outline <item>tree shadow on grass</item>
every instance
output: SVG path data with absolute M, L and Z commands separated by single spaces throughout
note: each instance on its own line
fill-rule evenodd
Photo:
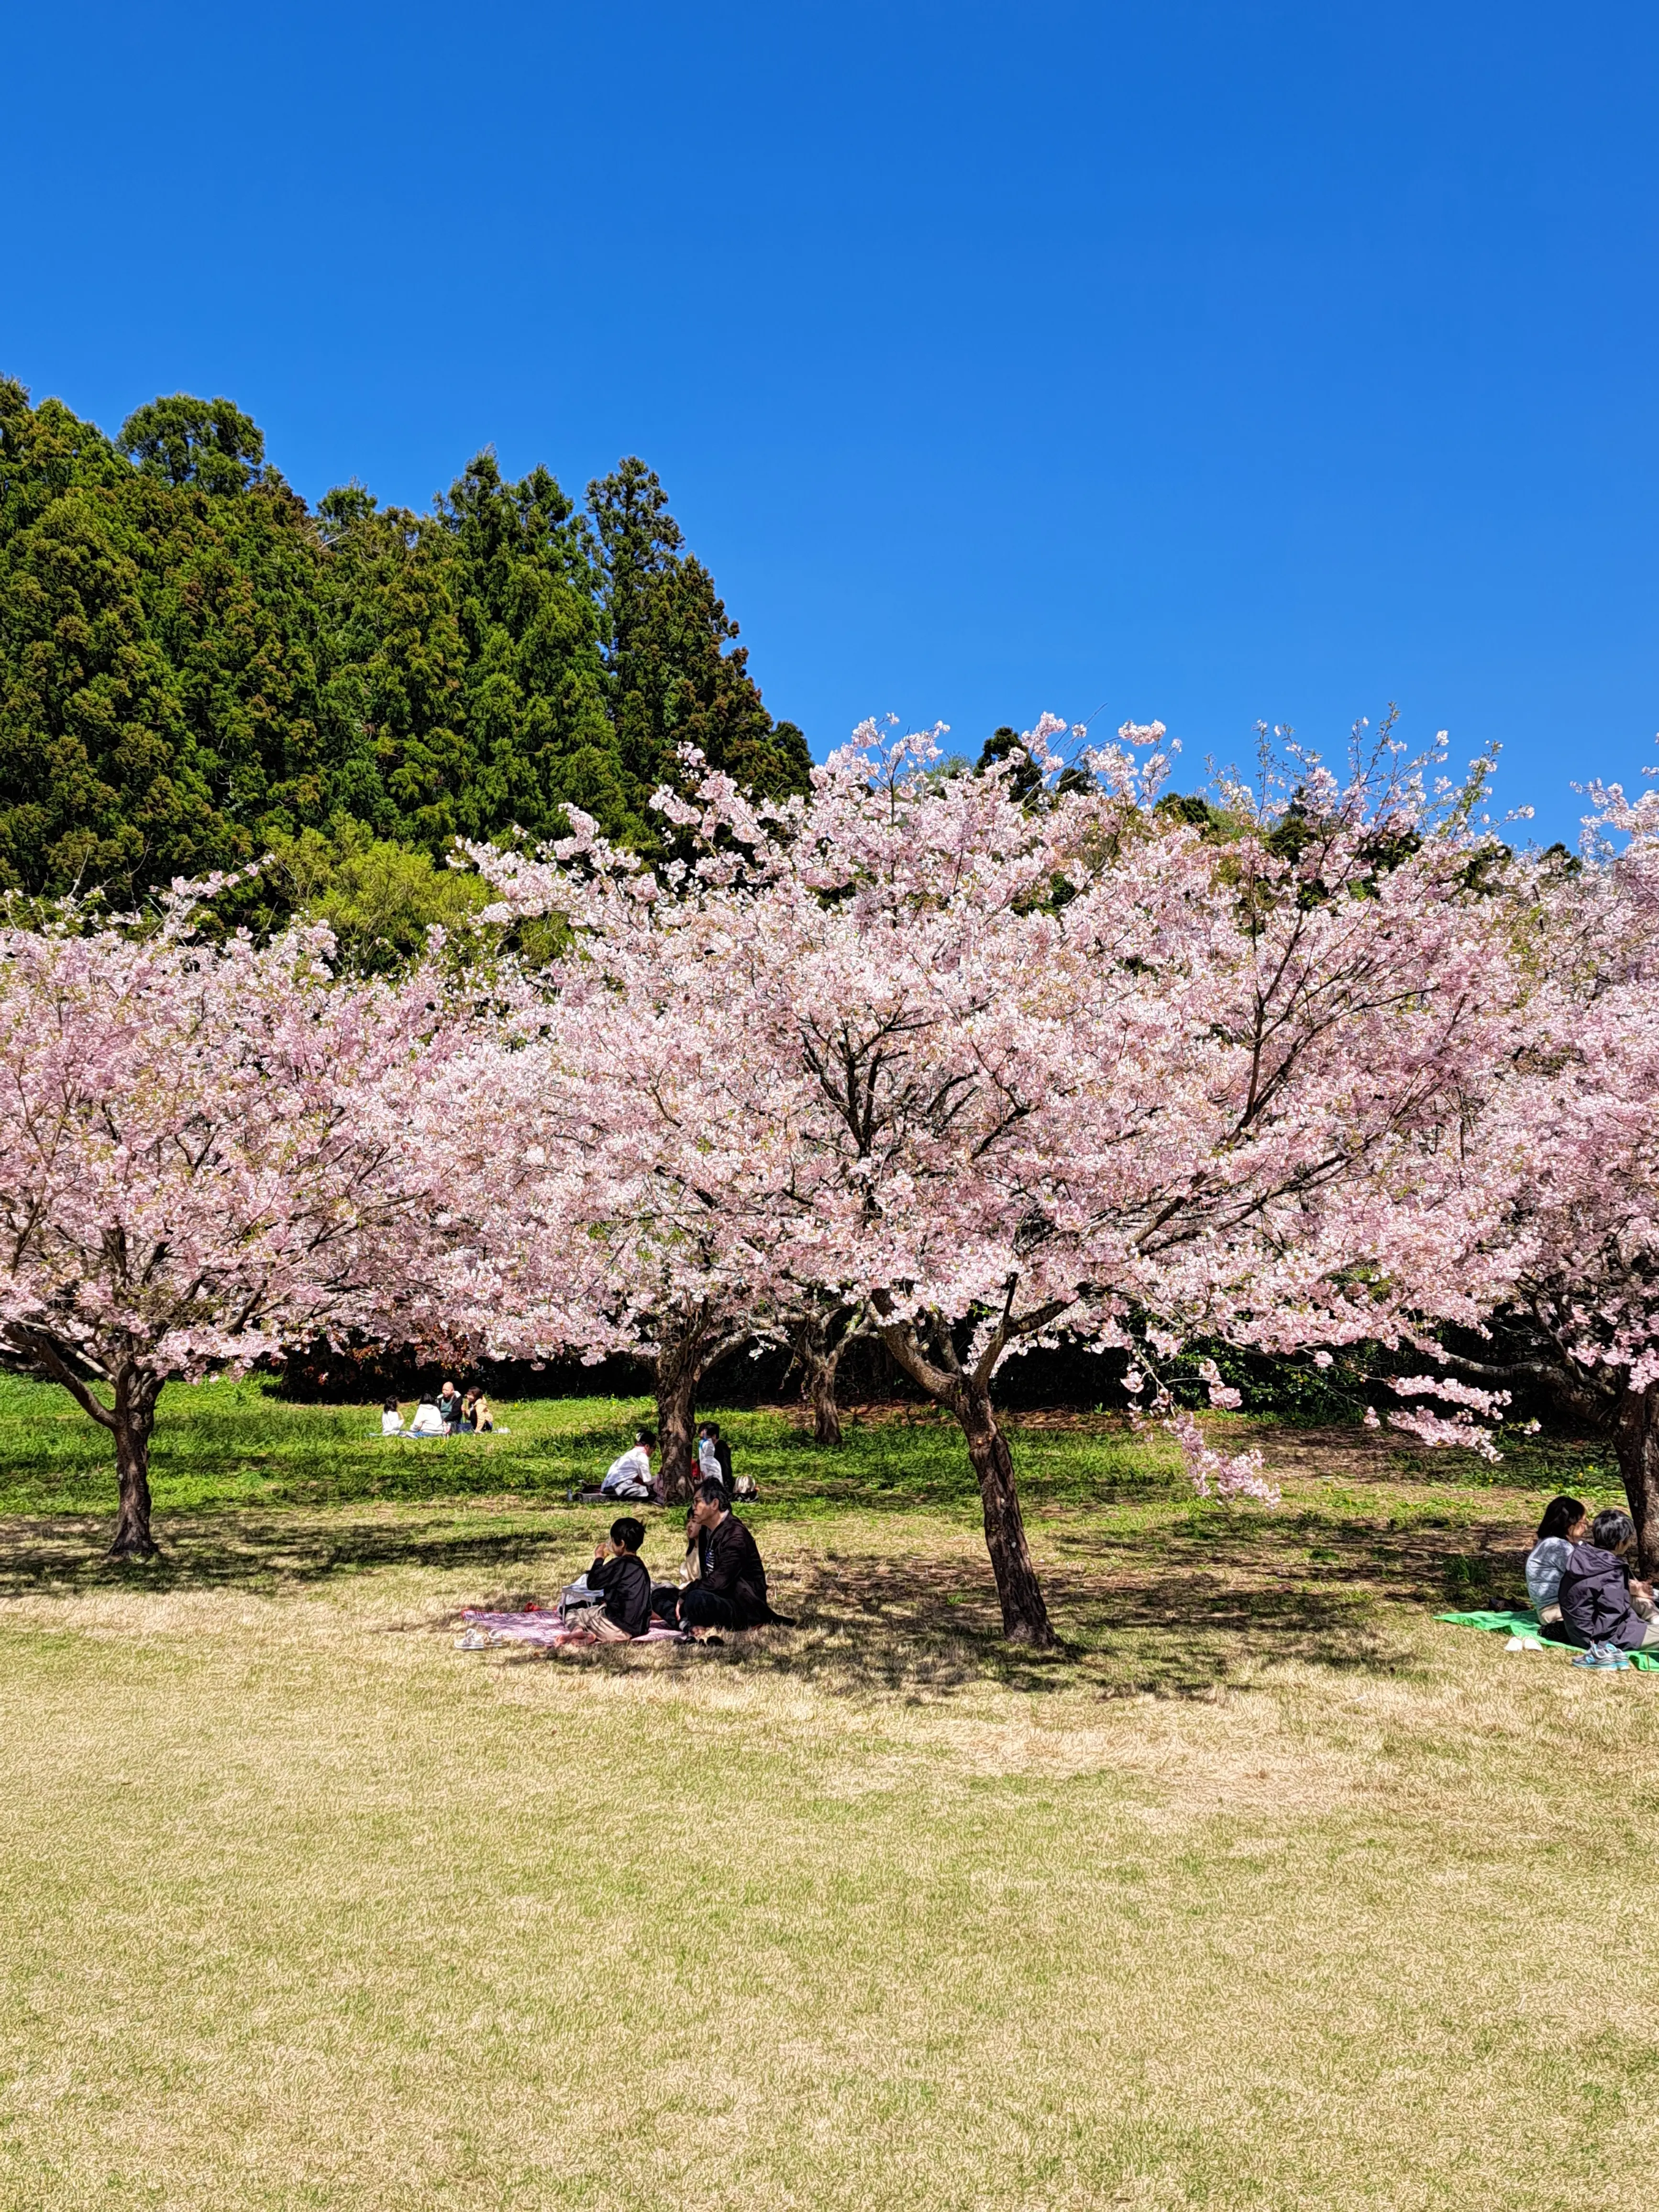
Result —
M 1310 1514 L 1279 1520 L 1186 1521 L 1134 1538 L 1079 1525 L 1043 1529 L 1044 1580 L 1061 1648 L 1048 1653 L 1006 1644 L 987 1564 L 962 1553 L 815 1551 L 793 1530 L 775 1582 L 774 1603 L 795 1624 L 729 1638 L 716 1648 L 617 1648 L 550 1655 L 508 1648 L 494 1655 L 501 1664 L 733 1667 L 850 1693 L 923 1700 L 989 1682 L 1032 1692 L 1091 1688 L 1102 1696 L 1212 1697 L 1269 1666 L 1291 1662 L 1392 1674 L 1417 1665 L 1408 1627 L 1426 1611 L 1513 1601 L 1520 1558 L 1510 1525 L 1416 1525 L 1395 1531 Z M 465 1577 L 473 1606 L 507 1608 L 533 1593 L 546 1601 L 585 1562 L 595 1528 L 591 1508 L 579 1512 L 312 1516 L 295 1512 L 228 1511 L 179 1520 L 162 1558 L 137 1565 L 103 1558 L 107 1522 L 80 1516 L 0 1523 L 0 1595 L 70 1595 L 104 1589 L 283 1591 L 398 1569 Z M 678 1556 L 678 1525 L 665 1515 L 647 1550 L 661 1573 L 665 1552 Z M 424 1613 L 401 1625 L 415 1633 L 445 1633 L 451 1622 Z
M 1410 1644 L 1382 1618 L 1371 1593 L 1363 1589 L 1298 1585 L 1229 1586 L 1218 1574 L 1199 1575 L 1139 1561 L 1135 1571 L 1051 1570 L 1045 1579 L 1060 1648 L 1053 1653 L 1032 1652 L 1003 1640 L 998 1605 L 983 1569 L 965 1561 L 860 1560 L 854 1576 L 824 1566 L 799 1568 L 787 1602 L 799 1609 L 804 1629 L 757 1637 L 750 1663 L 781 1674 L 830 1669 L 850 1672 L 868 1686 L 896 1694 L 991 1680 L 1028 1692 L 1096 1687 L 1102 1694 L 1208 1695 L 1264 1663 L 1291 1661 L 1395 1671 L 1409 1660 Z
M 501 1665 L 724 1667 L 836 1692 L 922 1702 L 988 1683 L 1030 1692 L 1086 1692 L 1109 1698 L 1140 1695 L 1212 1699 L 1269 1666 L 1293 1662 L 1398 1676 L 1419 1664 L 1406 1616 L 1393 1613 L 1364 1582 L 1241 1579 L 1142 1559 L 1116 1572 L 1096 1559 L 1091 1571 L 1051 1568 L 1046 1580 L 1060 1648 L 1040 1653 L 1006 1643 L 994 1592 L 983 1565 L 962 1558 L 867 1556 L 794 1559 L 773 1589 L 774 1602 L 792 1621 L 692 1650 L 616 1647 L 553 1652 L 503 1650 Z M 1419 1603 L 1438 1603 L 1444 1594 L 1431 1575 Z
M 574 1550 L 572 1519 L 559 1525 L 501 1517 L 499 1526 L 445 1514 L 417 1521 L 406 1515 L 382 1519 L 312 1519 L 299 1512 L 196 1515 L 171 1525 L 161 1555 L 146 1561 L 112 1560 L 106 1553 L 109 1522 L 73 1516 L 0 1523 L 0 1596 L 118 1589 L 162 1591 L 233 1589 L 264 1592 L 393 1568 L 497 1574 L 518 1566 L 546 1572 L 550 1547 Z

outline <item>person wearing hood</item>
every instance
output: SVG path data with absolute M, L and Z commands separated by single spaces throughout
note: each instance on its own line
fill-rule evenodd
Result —
M 1628 1513 L 1610 1509 L 1596 1515 L 1588 1542 L 1574 1543 L 1561 1577 L 1557 1596 L 1562 1618 L 1554 1633 L 1563 1640 L 1586 1650 L 1594 1644 L 1611 1644 L 1626 1651 L 1659 1647 L 1659 1624 L 1644 1618 L 1636 1601 L 1653 1604 L 1651 1586 L 1643 1583 L 1632 1583 L 1627 1556 L 1636 1544 L 1636 1528 Z

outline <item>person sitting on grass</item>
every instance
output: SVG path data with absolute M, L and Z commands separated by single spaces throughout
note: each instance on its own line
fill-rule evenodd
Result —
M 445 1434 L 454 1434 L 461 1425 L 463 1401 L 453 1382 L 446 1379 L 440 1394 L 437 1405 Z
M 1555 1633 L 1564 1641 L 1584 1650 L 1595 1644 L 1611 1644 L 1624 1651 L 1659 1647 L 1659 1623 L 1644 1618 L 1638 1601 L 1651 1607 L 1654 1595 L 1649 1583 L 1631 1582 L 1627 1556 L 1636 1544 L 1636 1530 L 1628 1513 L 1611 1509 L 1595 1516 L 1589 1541 L 1575 1544 L 1560 1579 L 1558 1594 L 1561 1619 Z
M 381 1431 L 383 1437 L 404 1433 L 398 1401 L 390 1397 L 384 1401 Z
M 643 1524 L 635 1517 L 623 1516 L 611 1524 L 608 1546 L 602 1542 L 586 1576 L 588 1589 L 605 1592 L 605 1607 L 592 1625 L 602 1641 L 630 1640 L 647 1632 L 652 1621 L 653 1597 L 650 1575 L 638 1555 L 647 1533 Z
M 1561 1610 L 1558 1599 L 1559 1585 L 1574 1546 L 1583 1543 L 1589 1532 L 1587 1509 L 1580 1500 L 1559 1495 L 1550 1502 L 1540 1520 L 1534 1545 L 1526 1561 L 1525 1576 L 1529 1599 L 1541 1625 L 1552 1625 L 1561 1620 Z
M 468 1394 L 471 1427 L 477 1434 L 494 1431 L 493 1410 L 483 1391 L 480 1389 Z
M 442 1415 L 435 1401 L 424 1400 L 419 1402 L 409 1426 L 408 1435 L 422 1437 L 442 1437 L 446 1432 Z
M 602 1494 L 620 1500 L 646 1502 L 652 1498 L 649 1457 L 654 1441 L 653 1432 L 646 1427 L 636 1431 L 635 1444 L 612 1462 L 600 1485 Z
M 706 1478 L 696 1487 L 690 1526 L 696 1534 L 698 1559 L 697 1578 L 681 1590 L 653 1590 L 653 1608 L 660 1617 L 690 1632 L 713 1629 L 744 1630 L 778 1619 L 769 1605 L 765 1570 L 753 1537 L 747 1527 L 732 1513 L 723 1484 Z
M 697 1454 L 700 1474 L 702 1477 L 714 1479 L 721 1481 L 729 1498 L 732 1493 L 732 1455 L 730 1448 L 721 1437 L 718 1423 L 707 1421 L 699 1425 Z

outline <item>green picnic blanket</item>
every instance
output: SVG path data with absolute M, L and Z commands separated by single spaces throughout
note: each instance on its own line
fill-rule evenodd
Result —
M 1500 1609 L 1446 1613 L 1434 1617 L 1438 1622 L 1539 1638 L 1542 1648 L 1571 1653 L 1576 1647 L 1540 1637 L 1540 1625 L 1535 1612 Z M 1632 1667 L 1642 1671 L 1659 1671 L 1659 1650 L 1644 1650 L 1626 1652 Z

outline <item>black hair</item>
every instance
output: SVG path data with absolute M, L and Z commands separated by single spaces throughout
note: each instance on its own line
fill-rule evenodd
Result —
M 644 1541 L 647 1531 L 643 1523 L 635 1517 L 623 1516 L 613 1522 L 610 1531 L 611 1540 L 630 1553 L 637 1553 Z
M 723 1510 L 728 1508 L 729 1501 L 724 1484 L 715 1478 L 707 1477 L 699 1482 L 695 1495 L 701 1501 L 720 1504 Z
M 720 1432 L 719 1423 L 710 1420 L 703 1422 L 701 1425 L 703 1431 L 712 1437 L 718 1437 Z
M 1587 1513 L 1583 1501 L 1563 1495 L 1557 1495 L 1545 1509 L 1537 1530 L 1537 1541 L 1555 1538 L 1565 1539 L 1571 1528 Z
M 398 1411 L 398 1402 L 395 1397 L 388 1397 L 384 1402 L 383 1411 L 395 1413 Z
M 1633 1540 L 1636 1533 L 1633 1522 L 1628 1513 L 1618 1509 L 1607 1509 L 1596 1516 L 1592 1527 L 1592 1541 L 1598 1548 L 1615 1553 L 1625 1544 Z
M 641 1427 L 635 1431 L 635 1443 L 649 1448 L 653 1447 L 656 1440 L 654 1431 L 647 1427 Z

